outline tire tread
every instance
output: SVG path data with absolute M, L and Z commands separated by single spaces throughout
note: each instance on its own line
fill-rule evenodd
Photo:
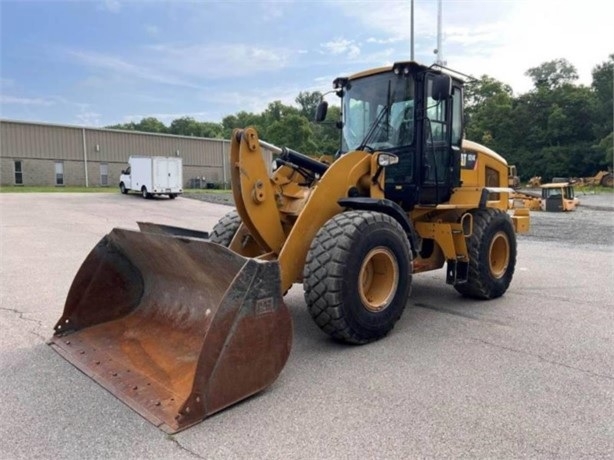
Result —
M 378 212 L 366 211 L 348 211 L 334 217 L 325 224 L 318 232 L 312 243 L 306 259 L 303 282 L 305 291 L 305 299 L 310 313 L 316 324 L 326 333 L 338 340 L 356 344 L 363 344 L 381 337 L 366 337 L 354 331 L 344 316 L 342 291 L 345 263 L 351 250 L 358 242 L 363 232 L 368 226 L 378 222 L 387 222 L 394 226 L 400 234 L 405 234 L 399 223 L 391 217 Z M 402 314 L 402 309 L 393 319 L 391 329 Z M 407 252 L 410 253 L 407 239 L 403 238 L 407 247 Z M 399 276 L 406 276 L 402 272 Z

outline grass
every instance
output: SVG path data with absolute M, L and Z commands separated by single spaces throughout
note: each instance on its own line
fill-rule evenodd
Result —
M 17 186 L 9 185 L 9 186 L 0 186 L 0 193 L 119 193 L 119 187 L 104 187 L 60 186 Z M 210 189 L 184 189 L 184 194 L 227 194 L 231 192 L 231 190 Z
M 232 193 L 230 189 L 225 190 L 223 189 L 184 189 L 184 194 L 225 194 Z
M 574 186 L 576 194 L 578 193 L 589 194 L 614 193 L 614 187 L 592 186 Z
M 0 193 L 119 193 L 119 189 L 116 187 L 97 187 L 69 186 L 0 186 Z

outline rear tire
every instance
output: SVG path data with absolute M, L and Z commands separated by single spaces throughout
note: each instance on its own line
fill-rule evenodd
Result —
M 479 299 L 492 299 L 502 296 L 507 290 L 512 279 L 515 267 L 517 251 L 515 234 L 511 220 L 507 213 L 497 209 L 488 208 L 473 211 L 473 232 L 467 241 L 468 250 L 470 259 L 467 283 L 455 285 L 455 289 L 464 296 Z
M 604 187 L 614 187 L 614 174 L 610 173 L 604 176 L 603 176 L 600 182 L 600 184 Z
M 120 184 L 120 192 L 123 194 L 127 194 L 128 191 L 127 190 L 123 182 L 121 183 Z
M 233 210 L 222 217 L 214 227 L 210 236 L 210 241 L 226 247 L 228 248 L 241 224 L 241 219 L 237 211 Z
M 142 197 L 146 199 L 151 198 L 151 194 L 149 193 L 148 192 L 146 187 L 144 185 L 141 190 Z
M 408 240 L 403 229 L 395 219 L 382 213 L 367 211 L 348 211 L 333 217 L 319 230 L 311 244 L 305 265 L 303 282 L 306 302 L 310 313 L 317 325 L 325 332 L 337 340 L 357 344 L 362 344 L 378 340 L 390 332 L 403 313 L 408 300 L 411 284 L 411 254 Z
M 169 198 L 171 199 L 175 199 L 177 195 L 175 194 L 169 194 Z

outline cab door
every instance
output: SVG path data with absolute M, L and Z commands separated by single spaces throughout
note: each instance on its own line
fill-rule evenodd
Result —
M 423 133 L 422 164 L 422 184 L 420 198 L 420 203 L 426 205 L 443 203 L 449 201 L 453 187 L 460 185 L 460 149 L 462 134 L 462 90 L 460 86 L 452 83 L 451 96 L 440 99 L 433 94 L 435 74 L 427 74 L 424 87 L 425 92 Z

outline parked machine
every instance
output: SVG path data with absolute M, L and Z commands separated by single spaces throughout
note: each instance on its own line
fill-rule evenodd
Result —
M 563 212 L 575 210 L 579 200 L 575 197 L 573 185 L 567 182 L 563 182 L 561 183 L 553 183 L 541 185 L 542 196 L 540 205 L 542 210 L 552 212 Z
M 614 187 L 614 174 L 610 171 L 602 170 L 597 173 L 591 177 L 586 177 L 578 179 L 577 185 L 581 187 L 594 187 L 598 186 L 607 187 Z
M 517 167 L 514 165 L 509 165 L 508 168 L 508 186 L 511 188 L 516 189 L 520 188 L 520 179 L 517 173 Z
M 530 211 L 540 211 L 557 212 L 574 211 L 579 204 L 579 200 L 575 195 L 573 184 L 566 182 L 556 182 L 540 185 L 541 193 L 530 190 L 518 191 L 514 191 L 511 196 L 510 201 L 510 209 L 527 209 Z
M 168 432 L 179 431 L 273 383 L 283 367 L 291 349 L 293 324 L 282 297 L 294 283 L 303 283 L 306 306 L 318 327 L 335 339 L 361 345 L 382 338 L 392 330 L 408 303 L 413 274 L 446 267 L 445 278 L 461 295 L 488 300 L 504 295 L 513 277 L 516 260 L 516 233 L 529 230 L 529 212 L 523 208 L 509 215 L 508 165 L 502 157 L 487 148 L 463 139 L 463 80 L 438 68 L 422 66 L 414 62 L 401 62 L 334 81 L 334 91 L 341 99 L 342 110 L 340 150 L 333 161 L 320 161 L 289 149 L 262 142 L 254 128 L 238 129 L 232 133 L 230 150 L 231 180 L 236 209 L 220 220 L 208 238 L 177 236 L 151 224 L 138 232 L 114 228 L 90 253 L 75 278 L 50 345 L 64 357 L 150 421 Z M 263 148 L 276 152 L 278 166 L 271 174 L 263 158 Z M 326 103 L 318 106 L 318 119 L 325 119 Z
M 183 192 L 183 174 L 182 159 L 178 157 L 144 156 L 131 156 L 129 159 L 129 167 L 121 173 L 119 185 L 121 193 L 126 194 L 130 191 L 134 191 L 139 193 L 145 198 L 150 198 L 156 195 L 167 195 L 172 199 Z

